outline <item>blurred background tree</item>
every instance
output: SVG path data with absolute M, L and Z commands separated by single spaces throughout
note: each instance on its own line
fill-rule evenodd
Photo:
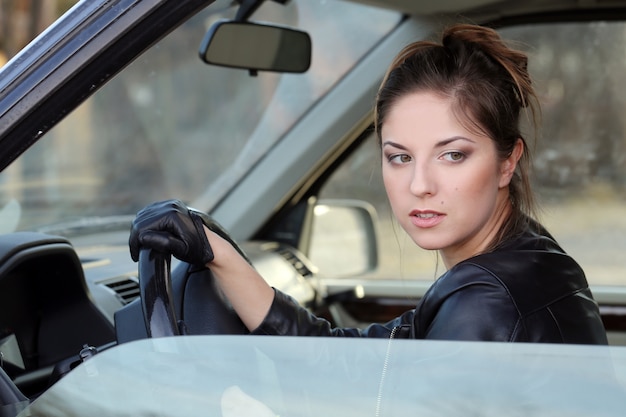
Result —
M 59 16 L 75 4 L 78 0 L 0 0 L 0 67 L 4 64 L 55 20 Z

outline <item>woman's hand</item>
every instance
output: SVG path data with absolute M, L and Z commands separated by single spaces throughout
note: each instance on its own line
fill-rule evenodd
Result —
M 140 248 L 149 248 L 161 252 L 171 254 L 180 260 L 193 265 L 206 265 L 213 261 L 214 257 L 213 251 L 207 237 L 204 227 L 204 223 L 200 213 L 188 208 L 185 204 L 178 200 L 168 200 L 151 204 L 139 211 L 132 224 L 129 241 L 131 257 L 134 261 L 138 261 Z
M 269 310 L 274 298 L 274 291 L 252 266 L 247 257 L 222 228 L 209 216 L 189 208 L 179 200 L 169 200 L 151 204 L 139 211 L 132 224 L 129 242 L 131 256 L 134 261 L 138 261 L 140 248 L 148 248 L 173 255 L 180 260 L 195 266 L 210 267 L 220 287 L 247 328 L 252 330 L 259 326 Z

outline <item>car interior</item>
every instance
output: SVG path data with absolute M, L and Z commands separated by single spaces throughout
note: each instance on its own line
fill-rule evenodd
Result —
M 623 83 L 626 1 L 459 1 L 351 0 L 345 2 L 391 13 L 387 32 L 346 70 L 284 134 L 230 186 L 227 177 L 210 192 L 190 197 L 196 207 L 207 208 L 224 227 L 224 232 L 268 281 L 335 326 L 359 326 L 373 322 L 386 322 L 413 307 L 444 268 L 435 254 L 414 250 L 392 219 L 376 164 L 377 151 L 371 103 L 388 60 L 400 45 L 419 35 L 431 36 L 438 24 L 462 19 L 494 27 L 539 56 L 535 69 L 545 99 L 542 120 L 548 122 L 541 139 L 550 139 L 536 148 L 537 182 L 549 225 L 586 271 L 612 346 L 626 345 L 626 300 L 623 211 L 626 194 L 626 125 L 623 117 L 626 106 Z M 138 265 L 130 262 L 126 243 L 134 207 L 129 203 L 129 211 L 104 223 L 66 224 L 0 233 L 0 408 L 28 403 L 96 352 L 148 337 L 248 333 L 206 269 L 199 269 L 166 256 L 143 251 Z M 186 36 L 184 22 L 212 2 L 190 1 L 151 13 L 140 6 L 125 16 L 142 24 L 118 32 L 137 39 L 137 44 L 119 45 L 129 38 L 112 39 L 99 24 L 110 19 L 121 25 L 103 0 L 97 12 L 83 0 L 62 23 L 81 22 L 77 27 L 44 33 L 30 48 L 41 60 L 72 47 L 71 42 L 50 47 L 55 36 L 76 40 L 81 29 L 85 37 L 109 39 L 117 55 L 94 55 L 91 60 L 74 51 L 53 69 L 49 62 L 25 71 L 30 55 L 23 55 L 0 70 L 0 121 L 11 120 L 11 126 L 0 129 L 1 165 L 3 170 L 39 139 L 41 126 L 51 129 L 64 118 L 85 110 L 79 105 L 102 87 L 94 101 L 140 86 L 123 79 L 125 71 L 134 79 L 153 76 L 132 60 L 151 47 L 165 49 L 159 41 L 171 32 L 170 39 Z M 292 1 L 240 1 L 227 5 L 236 12 L 232 19 L 213 22 L 210 12 L 198 24 L 206 36 L 188 40 L 198 52 L 192 59 L 223 71 L 238 71 L 252 79 L 265 72 L 303 74 L 316 64 L 316 39 L 307 31 L 257 19 L 264 7 L 283 8 Z M 40 111 L 35 96 L 44 90 L 49 109 Z M 31 77 L 42 77 L 32 91 L 19 90 L 20 83 L 29 84 Z M 237 38 L 242 48 L 232 55 L 225 39 Z M 62 66 L 81 59 L 89 62 L 75 71 Z M 108 81 L 119 82 L 116 93 L 106 91 Z M 125 180 L 108 173 L 107 184 Z M 236 143 L 232 152 L 244 153 L 248 148 Z M 575 69 L 587 67 L 588 73 L 582 77 Z M 229 163 L 231 171 L 244 170 L 235 163 Z M 104 131 L 110 122 L 102 116 L 101 125 Z M 603 41 L 612 48 L 594 48 Z M 36 216 L 47 216 L 45 205 Z M 169 145 L 170 152 L 176 152 L 176 143 Z M 80 234 L 87 229 L 98 233 Z M 171 187 L 186 192 L 176 184 Z

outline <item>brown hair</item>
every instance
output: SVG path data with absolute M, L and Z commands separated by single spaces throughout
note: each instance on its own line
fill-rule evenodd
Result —
M 429 41 L 419 41 L 408 45 L 399 53 L 389 67 L 378 92 L 375 110 L 375 127 L 380 142 L 382 127 L 389 110 L 399 98 L 416 91 L 429 91 L 454 99 L 453 109 L 460 121 L 468 127 L 489 137 L 494 141 L 500 158 L 504 160 L 510 155 L 518 139 L 524 140 L 524 152 L 509 186 L 509 193 L 513 208 L 512 213 L 504 223 L 498 235 L 487 250 L 492 250 L 505 240 L 526 227 L 535 216 L 536 206 L 529 179 L 530 155 L 526 142 L 520 132 L 520 117 L 522 109 L 529 108 L 535 126 L 539 108 L 527 69 L 527 55 L 507 46 L 496 31 L 486 27 L 459 23 L 444 30 L 441 44 Z

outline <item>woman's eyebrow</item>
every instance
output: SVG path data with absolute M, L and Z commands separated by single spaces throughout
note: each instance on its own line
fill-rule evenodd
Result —
M 392 141 L 385 141 L 382 143 L 382 147 L 386 146 L 390 146 L 405 150 L 408 149 L 403 145 L 399 144 Z
M 472 143 L 476 143 L 474 140 L 464 136 L 453 136 L 453 137 L 442 140 L 436 143 L 435 148 L 438 148 L 443 147 L 453 142 L 461 140 L 462 141 L 466 141 Z
M 435 148 L 440 148 L 445 146 L 453 142 L 461 140 L 466 141 L 472 143 L 476 143 L 473 139 L 462 136 L 454 136 L 440 141 L 435 144 Z M 409 148 L 401 144 L 389 140 L 382 142 L 382 146 L 391 146 L 400 149 L 405 150 Z

